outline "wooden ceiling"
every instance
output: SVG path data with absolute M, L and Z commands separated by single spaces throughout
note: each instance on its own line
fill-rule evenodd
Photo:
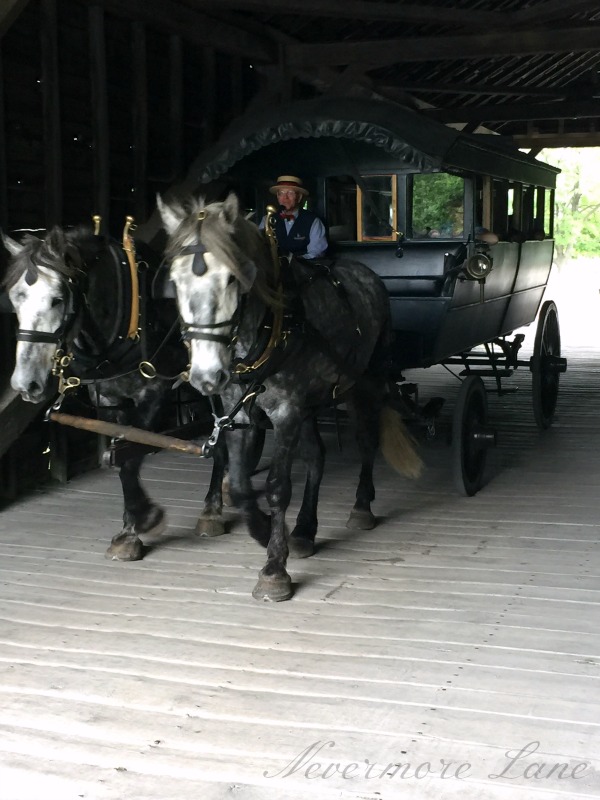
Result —
M 270 0 L 163 0 L 154 5 L 185 26 L 195 19 L 197 35 L 209 34 L 213 46 L 236 50 L 251 61 L 272 91 L 274 86 L 285 99 L 304 91 L 380 95 L 406 104 L 437 120 L 473 131 L 481 126 L 511 138 L 523 147 L 600 146 L 600 3 L 596 0 L 430 0 L 421 4 L 391 0 L 301 0 L 293 4 Z M 146 1 L 133 4 L 149 13 L 153 4 Z
M 378 95 L 421 111 L 424 115 L 472 132 L 482 127 L 512 139 L 520 146 L 538 151 L 544 147 L 600 145 L 600 0 L 431 0 L 421 3 L 392 0 L 300 0 L 294 4 L 276 0 L 86 0 L 91 5 L 100 5 L 114 15 L 128 17 L 168 31 L 202 48 L 210 48 L 240 56 L 261 77 L 263 104 L 319 94 Z M 26 4 L 28 0 L 3 0 L 0 15 L 0 35 Z

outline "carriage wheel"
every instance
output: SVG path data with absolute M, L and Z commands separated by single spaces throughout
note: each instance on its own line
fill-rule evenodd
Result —
M 535 421 L 539 428 L 546 429 L 552 424 L 554 416 L 558 394 L 560 372 L 564 372 L 566 368 L 566 361 L 561 358 L 561 346 L 560 333 L 557 309 L 554 301 L 546 301 L 541 308 L 536 333 L 533 355 L 530 362 L 530 367 L 532 374 L 533 408 Z
M 452 439 L 452 463 L 454 483 L 457 490 L 462 496 L 472 496 L 482 487 L 488 447 L 495 442 L 495 434 L 487 429 L 487 399 L 484 384 L 480 377 L 471 375 L 466 377 L 462 383 L 453 416 Z

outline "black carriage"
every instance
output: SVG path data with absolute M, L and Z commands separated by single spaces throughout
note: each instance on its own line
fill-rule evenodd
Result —
M 567 367 L 560 354 L 560 335 L 556 305 L 543 299 L 552 264 L 554 187 L 558 170 L 521 152 L 490 133 L 468 134 L 440 125 L 411 110 L 378 100 L 320 98 L 245 116 L 215 147 L 200 156 L 181 191 L 199 190 L 215 200 L 233 188 L 258 221 L 271 197 L 267 189 L 277 174 L 300 174 L 311 191 L 309 206 L 326 222 L 332 256 L 347 256 L 368 264 L 388 287 L 395 339 L 392 355 L 396 376 L 410 417 L 431 428 L 431 406 L 420 409 L 414 385 L 404 384 L 403 370 L 440 364 L 458 368 L 462 383 L 453 417 L 454 484 L 462 494 L 473 495 L 482 485 L 487 447 L 495 439 L 487 424 L 486 390 L 482 378 L 492 378 L 497 391 L 502 392 L 502 381 L 521 365 L 531 368 L 533 379 L 533 406 L 536 423 L 544 429 L 553 421 L 560 373 Z M 514 331 L 535 321 L 539 314 L 532 359 L 519 360 L 523 334 Z M 154 228 L 151 223 L 141 232 L 151 239 Z

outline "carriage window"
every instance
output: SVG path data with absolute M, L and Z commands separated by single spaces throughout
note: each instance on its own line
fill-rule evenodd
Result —
M 357 228 L 359 233 L 358 241 L 392 241 L 396 240 L 397 218 L 397 207 L 396 198 L 397 180 L 395 175 L 374 175 L 362 177 L 362 186 L 357 187 Z
M 464 227 L 464 178 L 446 173 L 436 173 L 434 174 L 416 174 L 412 176 L 412 223 L 411 228 L 412 238 L 462 238 Z
M 554 238 L 553 218 L 555 190 L 550 190 L 548 188 L 545 192 L 544 222 L 545 237 L 549 238 Z
M 338 241 L 356 241 L 357 237 L 356 219 L 357 189 L 355 181 L 349 176 L 337 176 L 326 179 L 326 217 L 329 240 L 333 242 Z
M 533 238 L 534 228 L 534 220 L 535 216 L 534 212 L 535 202 L 535 187 L 531 186 L 523 186 L 522 195 L 522 224 L 523 230 L 526 234 L 528 239 Z

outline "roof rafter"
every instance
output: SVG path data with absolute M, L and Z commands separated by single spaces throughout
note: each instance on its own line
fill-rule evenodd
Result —
M 500 95 L 526 96 L 552 98 L 557 99 L 567 96 L 567 91 L 560 91 L 550 88 L 541 88 L 533 86 L 501 85 L 455 82 L 451 84 L 433 81 L 401 80 L 394 84 L 384 81 L 376 84 L 382 88 L 393 88 L 414 92 L 449 94 Z
M 282 6 L 281 0 L 184 0 L 190 5 L 199 9 L 214 10 L 226 8 L 267 13 L 271 12 L 308 17 L 314 16 L 341 19 L 351 19 L 412 22 L 417 23 L 431 23 L 433 19 L 440 24 L 464 26 L 471 28 L 492 25 L 507 25 L 506 14 L 493 11 L 488 11 L 448 8 L 436 6 L 409 4 L 393 4 L 381 2 L 365 2 L 365 0 L 328 0 L 304 0 L 291 7 Z
M 446 108 L 422 109 L 422 114 L 446 123 L 461 123 L 524 120 L 522 121 L 553 119 L 573 119 L 600 118 L 600 101 L 592 99 L 576 101 L 565 101 L 558 103 L 533 104 L 529 102 L 492 105 L 469 106 L 465 108 Z

